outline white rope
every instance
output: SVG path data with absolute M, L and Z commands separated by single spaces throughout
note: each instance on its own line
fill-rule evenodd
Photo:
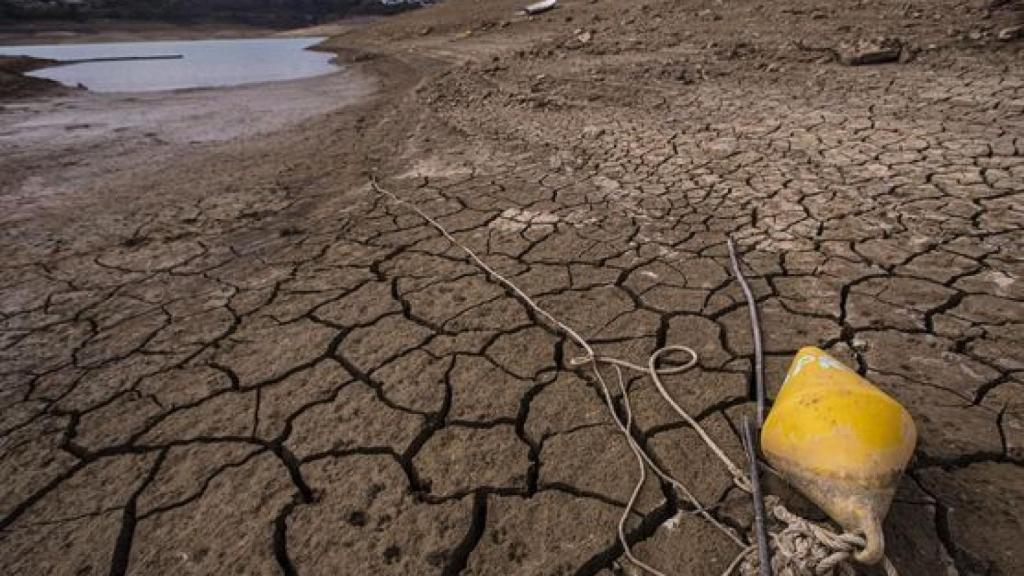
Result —
M 652 352 L 645 367 L 612 357 L 597 355 L 591 345 L 575 330 L 544 309 L 510 280 L 493 269 L 474 252 L 454 238 L 440 223 L 417 207 L 380 186 L 372 175 L 369 182 L 374 190 L 416 213 L 462 251 L 480 268 L 512 292 L 525 304 L 576 343 L 586 353 L 569 361 L 572 366 L 589 365 L 614 421 L 637 460 L 640 475 L 617 526 L 617 534 L 625 556 L 639 568 L 655 576 L 665 576 L 665 574 L 639 560 L 632 552 L 625 534 L 625 526 L 646 480 L 647 467 L 686 498 L 701 516 L 743 549 L 723 575 L 728 576 L 738 567 L 750 565 L 750 552 L 757 549 L 747 545 L 734 531 L 715 519 L 684 484 L 659 467 L 631 435 L 633 413 L 622 372 L 623 368 L 647 374 L 665 401 L 701 438 L 728 470 L 737 486 L 748 493 L 751 488 L 750 479 L 725 453 L 696 420 L 675 401 L 662 382 L 660 376 L 684 372 L 697 364 L 699 355 L 687 346 L 667 346 Z M 796 555 L 786 555 L 787 550 L 796 550 L 801 541 L 795 535 L 810 533 L 814 539 L 833 552 L 828 558 L 840 553 L 846 554 L 831 565 L 853 570 L 848 566 L 851 554 L 836 546 L 865 545 L 859 536 L 849 534 L 837 535 L 834 540 L 824 535 L 833 533 L 788 512 L 780 505 L 772 506 L 772 513 L 779 520 L 790 524 L 783 531 L 771 534 L 773 547 L 790 546 L 774 557 L 783 559 L 782 568 L 800 568 L 794 564 Z M 627 419 L 623 422 L 615 409 L 611 393 L 600 369 L 600 363 L 614 368 Z M 691 360 L 680 366 L 657 368 L 657 361 L 669 352 L 686 352 Z M 826 576 L 832 572 L 806 572 L 818 576 Z M 789 572 L 793 576 L 803 575 L 805 572 Z M 850 539 L 858 539 L 859 544 L 850 544 Z M 777 569 L 776 574 L 783 576 L 788 574 Z M 896 576 L 894 569 L 889 575 Z
M 865 538 L 851 533 L 836 533 L 821 525 L 809 521 L 789 511 L 773 495 L 766 498 L 771 515 L 786 527 L 771 535 L 772 567 L 774 576 L 856 576 L 856 571 L 852 566 L 855 554 L 866 546 Z M 751 546 L 740 555 L 727 570 L 726 576 L 738 568 L 740 576 L 758 576 L 756 546 Z M 898 576 L 898 572 L 888 558 L 884 557 L 882 566 L 888 576 Z

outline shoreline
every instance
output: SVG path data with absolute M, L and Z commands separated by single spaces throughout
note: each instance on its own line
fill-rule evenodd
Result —
M 87 43 L 175 40 L 206 39 L 233 39 L 269 36 L 281 33 L 282 29 L 215 23 L 181 24 L 135 21 L 98 20 L 81 22 L 48 21 L 16 23 L 0 27 L 0 45 L 8 46 L 42 44 Z
M 74 206 L 106 204 L 102 198 L 87 190 L 98 190 L 108 174 L 121 173 L 130 181 L 169 163 L 178 154 L 188 163 L 203 163 L 206 156 L 239 151 L 249 155 L 280 146 L 290 150 L 296 141 L 307 141 L 304 132 L 325 133 L 320 121 L 330 117 L 332 123 L 362 122 L 367 109 L 378 110 L 424 77 L 420 68 L 429 69 L 435 65 L 425 58 L 414 68 L 391 56 L 357 47 L 328 46 L 326 41 L 310 48 L 332 53 L 341 70 L 320 76 L 296 80 L 160 92 L 106 94 L 72 90 L 59 85 L 9 101 L 9 113 L 0 117 L 0 152 L 7 154 L 11 169 L 0 177 L 5 224 L 25 223 L 66 204 L 69 210 L 64 216 L 50 215 L 55 222 L 77 216 Z M 254 126 L 244 118 L 261 102 L 267 102 L 266 111 L 256 114 L 271 117 L 272 123 Z M 191 186 L 196 176 L 173 169 L 176 175 L 160 185 Z M 75 181 L 80 191 L 73 195 L 63 182 Z M 11 149 L 20 140 L 19 129 L 32 138 Z M 179 114 L 180 121 L 162 117 L 164 113 Z M 107 155 L 106 148 L 128 152 Z M 23 213 L 17 207 L 24 201 L 28 211 Z M 297 115 L 282 117 L 285 112 L 294 109 Z M 218 109 L 230 114 L 219 118 Z M 32 125 L 46 126 L 43 133 Z M 208 120 L 196 120 L 197 112 Z M 365 143 L 366 149 L 373 149 L 375 144 Z M 42 203 L 32 199 L 37 194 Z
M 175 24 L 149 21 L 105 20 L 78 22 L 45 21 L 17 23 L 0 26 L 0 45 L 7 46 L 42 44 L 96 43 L 111 42 L 138 42 L 172 40 L 202 40 L 316 36 L 337 36 L 373 23 L 381 17 L 352 17 L 311 26 L 272 28 L 213 22 L 207 23 Z
M 241 26 L 229 27 L 218 25 L 177 26 L 146 22 L 103 22 L 80 24 L 94 31 L 74 33 L 61 33 L 59 25 L 50 21 L 45 24 L 58 27 L 41 34 L 24 31 L 16 33 L 0 30 L 0 46 L 28 46 L 42 44 L 83 44 L 113 42 L 143 42 L 185 40 L 236 40 L 241 39 L 323 37 L 322 41 L 307 49 L 338 54 L 326 45 L 334 38 L 338 38 L 368 25 L 378 19 L 373 17 L 354 17 L 311 27 L 280 29 L 258 28 Z M 53 81 L 28 76 L 27 72 L 66 63 L 25 56 L 0 56 L 0 105 L 30 98 L 66 93 L 75 89 Z
M 286 138 L 327 114 L 336 114 L 374 99 L 381 81 L 356 65 L 344 64 L 342 69 L 327 74 L 295 80 L 259 82 L 236 86 L 197 88 L 143 93 L 97 93 L 59 88 L 21 100 L 0 117 L 0 152 L 6 156 L 11 168 L 0 181 L 5 193 L 0 199 L 5 209 L 5 222 L 22 221 L 28 217 L 17 208 L 24 201 L 34 214 L 42 206 L 31 197 L 45 190 L 52 190 L 40 196 L 50 208 L 92 199 L 81 192 L 68 196 L 63 183 L 74 182 L 77 189 L 87 190 L 101 186 L 107 173 L 148 171 L 165 162 L 174 162 L 176 155 L 194 158 L 197 151 L 224 148 L 265 147 L 265 139 Z M 187 173 L 173 175 L 167 182 L 190 180 Z M 34 166 L 26 172 L 20 168 L 27 163 Z

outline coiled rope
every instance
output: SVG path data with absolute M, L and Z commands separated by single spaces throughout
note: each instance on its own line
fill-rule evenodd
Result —
M 397 204 L 412 210 L 468 256 L 473 263 L 517 296 L 520 301 L 568 337 L 584 351 L 584 355 L 569 359 L 570 366 L 589 366 L 602 394 L 615 425 L 623 435 L 637 462 L 639 477 L 617 525 L 617 535 L 627 559 L 640 569 L 654 576 L 667 576 L 662 572 L 645 563 L 633 554 L 625 533 L 625 526 L 646 480 L 648 467 L 659 478 L 673 487 L 693 506 L 694 511 L 743 549 L 722 575 L 730 576 L 738 569 L 741 576 L 753 576 L 757 574 L 756 546 L 749 546 L 736 532 L 713 517 L 684 484 L 657 465 L 631 434 L 633 414 L 623 375 L 623 369 L 647 374 L 664 400 L 699 436 L 729 472 L 735 485 L 746 493 L 751 491 L 751 480 L 725 453 L 697 421 L 676 402 L 661 381 L 661 376 L 683 372 L 697 365 L 699 355 L 690 347 L 678 345 L 667 346 L 652 352 L 644 366 L 611 357 L 597 355 L 592 346 L 574 329 L 544 309 L 510 280 L 492 268 L 474 252 L 452 236 L 444 226 L 416 206 L 380 186 L 375 176 L 370 175 L 371 187 Z M 838 534 L 789 512 L 775 498 L 769 508 L 771 516 L 786 526 L 780 531 L 770 533 L 774 573 L 780 576 L 847 576 L 855 574 L 852 564 L 852 555 L 865 544 L 863 538 L 854 534 Z M 603 363 L 614 370 L 625 413 L 624 422 L 615 409 L 610 389 L 600 369 Z M 684 352 L 690 359 L 683 365 L 658 368 L 659 358 L 673 352 Z M 888 576 L 899 576 L 886 557 L 884 565 Z
M 783 506 L 775 496 L 768 496 L 766 500 L 772 516 L 786 526 L 781 530 L 771 534 L 772 568 L 775 576 L 857 576 L 853 564 L 854 555 L 866 546 L 865 538 L 849 532 L 837 533 L 819 524 L 814 523 L 791 512 Z M 759 567 L 757 562 L 756 547 L 751 546 L 741 553 L 727 571 L 727 575 L 738 569 L 740 576 L 757 576 Z M 883 557 L 883 568 L 888 576 L 898 576 L 898 572 L 887 557 Z

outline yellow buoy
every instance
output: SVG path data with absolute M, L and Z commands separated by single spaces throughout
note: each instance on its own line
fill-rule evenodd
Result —
M 864 564 L 877 563 L 884 555 L 882 521 L 887 513 L 899 479 L 913 453 L 916 442 L 916 429 L 910 414 L 900 404 L 853 371 L 818 348 L 808 347 L 800 350 L 791 365 L 785 381 L 763 426 L 761 444 L 767 460 L 785 476 L 787 480 L 847 530 L 864 534 L 867 544 L 855 557 Z

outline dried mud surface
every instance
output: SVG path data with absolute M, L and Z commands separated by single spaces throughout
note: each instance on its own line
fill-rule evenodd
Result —
M 11 574 L 629 574 L 613 531 L 636 471 L 589 375 L 566 362 L 579 351 L 409 211 L 371 192 L 366 173 L 426 211 L 605 353 L 641 362 L 657 346 L 683 343 L 700 351 L 700 365 L 665 382 L 736 459 L 741 454 L 735 426 L 751 410 L 751 343 L 742 294 L 729 276 L 725 237 L 738 240 L 764 317 L 769 380 L 774 393 L 791 355 L 804 344 L 824 346 L 903 402 L 917 420 L 921 442 L 886 524 L 889 554 L 903 575 L 1024 573 L 1019 537 L 1024 529 L 1024 262 L 1024 75 L 1020 41 L 996 39 L 1021 16 L 1014 2 L 994 9 L 950 1 L 855 4 L 571 1 L 538 18 L 515 17 L 515 2 L 451 0 L 436 7 L 379 22 L 333 41 L 379 83 L 375 96 L 271 134 L 180 146 L 129 170 L 109 154 L 85 155 L 92 169 L 74 173 L 83 150 L 4 160 L 4 194 L 56 169 L 83 176 L 41 210 L 29 200 L 8 202 L 0 219 L 0 478 L 0 572 Z M 638 439 L 731 527 L 749 527 L 750 507 L 689 428 L 671 415 L 645 380 L 631 381 Z M 649 480 L 628 530 L 639 556 L 673 574 L 719 574 L 738 550 L 694 515 L 669 488 Z M 850 68 L 835 61 L 833 46 L 868 35 L 900 36 L 909 56 L 901 63 Z M 767 489 L 801 505 L 784 486 L 770 482 Z

